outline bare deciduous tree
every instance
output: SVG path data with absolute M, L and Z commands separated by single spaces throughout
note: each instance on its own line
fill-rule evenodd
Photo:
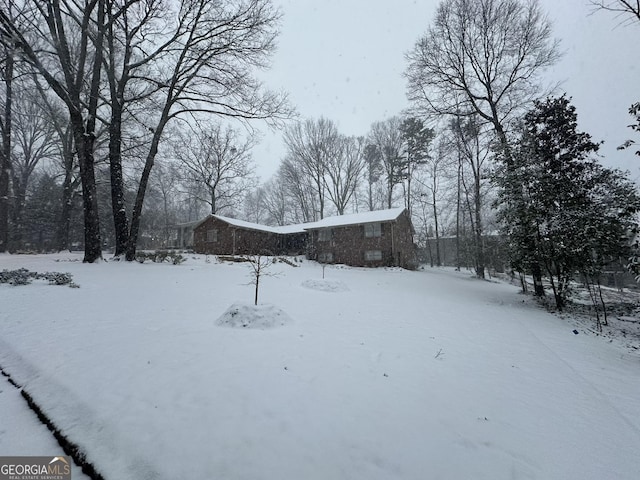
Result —
M 606 10 L 617 13 L 621 16 L 625 16 L 624 22 L 631 22 L 635 20 L 640 21 L 640 0 L 592 0 L 591 3 L 595 8 Z M 630 15 L 636 18 L 628 18 L 627 15 Z
M 592 0 L 591 4 L 600 9 L 615 12 L 624 19 L 623 23 L 632 23 L 636 21 L 640 21 L 640 0 Z M 630 106 L 629 113 L 634 119 L 635 123 L 628 126 L 636 131 L 640 131 L 640 102 L 636 102 Z M 624 142 L 618 149 L 624 149 L 633 145 L 637 142 L 631 139 Z M 640 155 L 640 150 L 636 150 L 636 155 Z
M 175 224 L 177 220 L 176 215 L 176 201 L 179 191 L 179 183 L 181 176 L 175 163 L 165 162 L 156 165 L 156 170 L 152 180 L 152 187 L 156 192 L 161 201 L 163 225 L 162 238 L 162 246 L 165 247 L 169 246 L 169 242 L 171 235 L 171 225 Z
M 339 136 L 337 149 L 332 156 L 328 158 L 326 167 L 325 180 L 325 184 L 329 198 L 334 205 L 339 215 L 343 215 L 354 195 L 361 175 L 365 166 L 363 154 L 364 142 L 363 138 Z
M 369 135 L 369 139 L 370 143 L 376 146 L 380 156 L 380 161 L 385 179 L 386 185 L 386 204 L 387 208 L 392 208 L 394 196 L 394 188 L 402 182 L 403 178 L 403 163 L 404 141 L 401 130 L 402 121 L 399 117 L 395 116 L 386 120 L 375 122 L 372 126 Z
M 253 223 L 261 224 L 265 224 L 269 221 L 267 216 L 268 214 L 265 204 L 266 190 L 265 192 L 264 184 L 245 194 L 244 198 L 243 217 L 246 220 Z
M 251 150 L 256 143 L 252 135 L 244 139 L 240 137 L 239 132 L 228 126 L 224 128 L 220 123 L 216 123 L 202 127 L 197 127 L 194 131 L 184 132 L 178 135 L 176 140 L 172 142 L 174 155 L 180 162 L 186 172 L 185 179 L 201 186 L 206 195 L 198 199 L 209 205 L 210 213 L 215 214 L 225 210 L 238 208 L 247 190 L 253 187 L 254 183 L 253 172 L 254 168 L 251 158 Z
M 440 246 L 440 237 L 442 229 L 440 222 L 441 197 L 444 184 L 444 172 L 449 151 L 445 142 L 441 141 L 435 145 L 433 154 L 429 157 L 419 175 L 415 175 L 416 182 L 420 188 L 416 193 L 416 197 L 415 201 L 421 206 L 423 211 L 421 216 L 425 219 L 425 205 L 431 208 L 431 216 L 433 223 L 433 235 L 435 239 L 436 254 L 435 263 L 438 267 L 442 265 L 442 258 Z
M 263 187 L 264 196 L 263 204 L 268 216 L 267 224 L 274 225 L 282 226 L 286 224 L 292 211 L 284 182 L 280 171 L 270 179 Z
M 475 252 L 474 256 L 476 275 L 480 278 L 485 278 L 485 253 L 483 236 L 484 232 L 483 207 L 484 203 L 483 186 L 484 182 L 488 176 L 488 166 L 491 151 L 486 131 L 477 117 L 471 116 L 466 119 L 462 117 L 454 117 L 450 124 L 453 145 L 456 151 L 461 175 L 460 180 L 465 193 L 465 198 L 474 236 L 474 242 Z M 470 173 L 470 186 L 467 180 L 467 173 Z
M 16 100 L 13 118 L 14 147 L 12 165 L 12 180 L 14 201 L 12 210 L 13 236 L 12 243 L 20 247 L 22 228 L 22 215 L 29 181 L 36 167 L 41 161 L 58 153 L 59 140 L 54 127 L 42 104 L 39 92 L 29 94 L 26 88 Z
M 34 0 L 17 23 L 4 8 L 0 11 L 0 27 L 3 44 L 7 47 L 18 45 L 22 56 L 35 68 L 67 106 L 79 160 L 85 211 L 85 262 L 101 257 L 99 224 L 93 163 L 97 121 L 109 126 L 109 153 L 112 192 L 111 199 L 116 235 L 116 256 L 126 252 L 127 260 L 134 259 L 144 200 L 155 158 L 166 128 L 172 119 L 187 116 L 200 121 L 209 114 L 242 120 L 262 119 L 275 123 L 293 114 L 284 94 L 267 91 L 254 75 L 254 70 L 267 67 L 270 54 L 274 51 L 280 14 L 270 0 L 232 0 L 225 2 L 202 0 L 182 0 L 171 2 L 160 0 Z M 144 146 L 137 159 L 143 158 L 143 167 L 137 181 L 137 192 L 129 219 L 124 202 L 123 154 L 123 124 L 124 120 L 137 122 L 137 137 Z M 105 78 L 108 83 L 108 91 L 101 91 Z M 101 107 L 99 100 L 104 98 L 107 103 Z
M 310 179 L 302 165 L 289 154 L 282 161 L 277 175 L 280 178 L 284 188 L 294 205 L 293 218 L 294 222 L 299 223 L 313 222 L 319 219 L 319 213 L 317 189 L 312 180 Z
M 182 0 L 178 6 L 176 23 L 160 56 L 162 61 L 156 65 L 157 70 L 168 73 L 160 78 L 155 70 L 143 78 L 147 84 L 158 87 L 158 92 L 148 100 L 157 108 L 157 115 L 148 110 L 143 123 L 151 130 L 152 136 L 139 183 L 132 214 L 126 254 L 127 260 L 134 260 L 144 198 L 149 178 L 164 130 L 172 119 L 188 115 L 192 116 L 215 115 L 243 120 L 262 119 L 272 122 L 291 117 L 292 112 L 284 95 L 264 90 L 262 85 L 252 74 L 254 69 L 267 67 L 269 58 L 274 49 L 280 13 L 272 7 L 270 0 L 235 0 L 227 2 L 212 2 L 208 0 Z
M 71 242 L 72 218 L 76 201 L 73 201 L 79 196 L 80 182 L 76 153 L 74 149 L 74 139 L 72 129 L 63 103 L 54 95 L 42 85 L 38 78 L 34 76 L 33 81 L 41 99 L 42 113 L 48 120 L 57 137 L 57 152 L 55 156 L 58 160 L 58 168 L 63 178 L 62 183 L 62 189 L 60 215 L 57 222 L 55 246 L 59 250 L 71 249 Z
M 264 252 L 262 253 L 247 255 L 246 257 L 251 268 L 250 274 L 252 279 L 250 284 L 255 285 L 254 296 L 254 305 L 258 305 L 258 300 L 260 280 L 266 276 L 275 277 L 277 273 L 270 272 L 269 269 L 274 263 L 275 259 L 270 252 Z
M 542 96 L 541 73 L 559 59 L 559 42 L 552 38 L 550 21 L 543 13 L 537 0 L 443 0 L 437 10 L 435 21 L 407 56 L 409 64 L 405 74 L 408 80 L 408 95 L 418 112 L 453 115 L 475 115 L 491 125 L 506 164 L 512 164 L 508 134 L 509 123 L 528 108 L 532 101 Z M 539 265 L 532 263 L 531 268 L 537 295 L 544 295 Z
M 108 96 L 110 107 L 110 115 L 108 120 L 109 140 L 109 161 L 111 192 L 111 206 L 115 237 L 115 249 L 114 256 L 118 257 L 126 252 L 129 238 L 129 223 L 125 201 L 125 186 L 123 172 L 123 129 L 126 116 L 145 115 L 139 110 L 147 106 L 141 104 L 161 88 L 162 80 L 158 78 L 155 83 L 149 81 L 154 62 L 163 62 L 166 49 L 175 41 L 180 33 L 180 28 L 163 35 L 162 23 L 165 17 L 172 14 L 168 4 L 160 0 L 152 0 L 143 2 L 135 1 L 108 0 L 106 15 L 108 21 L 105 30 L 106 53 L 104 57 L 104 71 L 108 87 Z M 144 84 L 141 79 L 148 80 Z
M 85 0 L 81 2 L 62 0 L 33 0 L 17 20 L 10 15 L 5 8 L 0 9 L 0 25 L 2 42 L 6 46 L 14 48 L 20 52 L 21 58 L 31 65 L 65 104 L 68 111 L 78 158 L 82 183 L 84 222 L 85 262 L 94 262 L 102 257 L 102 251 L 94 161 L 102 66 L 106 0 Z
M 12 123 L 12 112 L 14 69 L 14 49 L 12 44 L 2 45 L 2 53 L 3 55 L 1 69 L 2 77 L 2 83 L 4 96 L 2 99 L 2 114 L 0 118 L 0 131 L 2 144 L 0 146 L 0 252 L 4 252 L 7 250 L 9 241 L 9 219 L 10 173 L 12 169 L 11 157 Z
M 321 118 L 317 120 L 309 119 L 303 122 L 294 124 L 285 131 L 284 139 L 288 152 L 288 160 L 297 163 L 302 174 L 309 179 L 315 190 L 318 206 L 318 214 L 320 219 L 324 218 L 326 198 L 326 180 L 327 170 L 330 162 L 334 162 L 339 153 L 341 146 L 340 135 L 334 122 L 325 118 Z
M 19 60 L 19 48 L 14 37 L 9 34 L 5 36 L 3 25 L 8 22 L 14 25 L 24 9 L 24 4 L 11 0 L 3 0 L 0 4 L 0 72 L 1 77 L 0 90 L 2 94 L 0 101 L 0 229 L 0 252 L 6 252 L 9 246 L 9 222 L 11 202 L 11 177 L 13 169 L 12 152 L 13 105 L 15 93 L 16 64 Z
M 550 21 L 543 13 L 537 0 L 444 0 L 438 7 L 435 20 L 407 57 L 409 65 L 405 73 L 408 83 L 408 95 L 417 111 L 432 114 L 460 115 L 466 112 L 475 114 L 492 125 L 501 147 L 508 148 L 507 128 L 509 122 L 541 94 L 541 73 L 559 58 L 558 41 L 552 39 Z

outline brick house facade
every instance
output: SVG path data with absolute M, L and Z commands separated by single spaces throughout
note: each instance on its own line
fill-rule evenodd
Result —
M 345 264 L 355 266 L 400 266 L 406 268 L 413 268 L 417 266 L 416 252 L 413 240 L 413 227 L 407 211 L 403 208 L 385 210 L 327 218 L 309 225 L 305 229 L 309 232 L 308 245 L 308 257 L 319 262 Z
M 304 253 L 307 233 L 296 225 L 284 227 L 270 227 L 221 216 L 217 215 L 210 215 L 195 227 L 193 233 L 194 252 L 199 253 L 221 255 L 242 255 L 267 253 L 273 255 Z
M 268 253 L 273 255 L 306 253 L 307 258 L 325 263 L 339 263 L 355 266 L 400 266 L 406 268 L 416 268 L 416 252 L 413 240 L 414 229 L 406 209 L 402 208 L 391 209 L 325 218 L 319 222 L 280 227 L 271 227 L 215 215 L 209 216 L 194 228 L 194 250 L 198 253 L 221 255 L 242 255 L 262 253 Z

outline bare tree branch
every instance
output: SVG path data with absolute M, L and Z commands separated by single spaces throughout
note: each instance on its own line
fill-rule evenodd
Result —
M 542 94 L 540 73 L 559 58 L 558 41 L 551 39 L 551 23 L 542 12 L 537 0 L 444 0 L 439 7 L 434 22 L 406 58 L 409 64 L 405 74 L 408 81 L 408 96 L 418 114 L 459 115 L 463 112 L 472 112 L 492 125 L 502 145 L 507 146 L 506 131 L 515 113 Z

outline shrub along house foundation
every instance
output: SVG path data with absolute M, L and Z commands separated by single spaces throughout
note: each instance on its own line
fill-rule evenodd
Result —
M 406 268 L 416 268 L 416 252 L 413 240 L 414 229 L 406 209 L 402 208 L 392 209 L 329 217 L 317 222 L 279 227 L 270 227 L 212 214 L 194 227 L 194 248 L 197 253 L 224 255 L 242 255 L 264 253 L 276 255 L 305 253 L 309 259 L 325 263 L 339 263 L 355 266 L 400 266 Z

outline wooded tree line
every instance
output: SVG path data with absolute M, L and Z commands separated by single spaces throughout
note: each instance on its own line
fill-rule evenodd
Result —
M 5 251 L 10 245 L 9 228 L 19 230 L 22 222 L 18 197 L 20 170 L 16 163 L 31 164 L 34 152 L 21 151 L 21 160 L 15 160 L 15 138 L 17 111 L 13 102 L 22 101 L 48 105 L 36 113 L 48 126 L 60 125 L 55 135 L 56 154 L 40 152 L 40 159 L 63 161 L 64 174 L 62 210 L 72 210 L 75 185 L 79 185 L 83 217 L 83 242 L 86 262 L 92 262 L 102 257 L 102 231 L 106 223 L 100 216 L 99 176 L 108 175 L 115 255 L 133 259 L 139 238 L 144 206 L 154 164 L 172 126 L 194 125 L 218 117 L 246 120 L 263 119 L 272 121 L 289 117 L 291 112 L 284 95 L 266 90 L 255 76 L 255 70 L 266 67 L 274 46 L 280 14 L 268 0 L 234 0 L 230 1 L 186 0 L 171 2 L 160 0 L 3 0 L 0 9 L 0 30 L 3 62 L 2 175 L 0 179 L 0 249 Z M 58 248 L 69 242 L 67 229 L 56 237 Z M 63 228 L 68 222 L 63 211 L 58 222 Z M 126 195 L 133 192 L 133 199 L 127 203 Z M 33 122 L 36 116 L 25 116 L 26 121 Z
M 88 263 L 101 257 L 103 244 L 114 246 L 115 254 L 132 260 L 142 232 L 168 242 L 170 224 L 196 220 L 208 213 L 221 213 L 273 225 L 314 221 L 325 216 L 404 205 L 413 216 L 419 245 L 435 237 L 434 264 L 441 264 L 438 237 L 450 234 L 471 244 L 476 274 L 485 276 L 484 236 L 499 232 L 508 235 L 513 267 L 533 276 L 537 293 L 543 294 L 542 276 L 551 277 L 560 302 L 568 276 L 578 273 L 594 278 L 611 257 L 638 258 L 631 249 L 638 209 L 636 188 L 623 173 L 603 167 L 593 160 L 598 144 L 576 128 L 576 113 L 569 99 L 542 82 L 543 73 L 560 58 L 559 43 L 553 37 L 550 23 L 536 0 L 443 0 L 426 32 L 406 56 L 407 93 L 413 107 L 400 115 L 374 122 L 364 136 L 343 135 L 337 122 L 325 117 L 287 123 L 282 132 L 286 151 L 275 176 L 258 186 L 250 153 L 257 141 L 247 129 L 221 121 L 262 119 L 277 123 L 293 115 L 284 95 L 267 91 L 254 76 L 255 70 L 266 67 L 274 46 L 280 14 L 268 0 L 207 1 L 119 0 L 0 0 L 0 33 L 2 40 L 2 168 L 0 172 L 0 250 L 25 248 L 68 248 L 73 240 L 83 244 Z M 592 2 L 597 8 L 616 11 L 640 21 L 635 4 L 621 0 Z M 635 131 L 640 129 L 640 103 L 630 106 Z M 582 231 L 568 243 L 563 235 Z M 633 148 L 633 139 L 621 147 Z M 577 260 L 579 245 L 584 255 Z
M 594 159 L 599 147 L 587 133 L 577 131 L 577 113 L 566 96 L 554 96 L 554 86 L 543 85 L 542 74 L 560 58 L 559 43 L 552 37 L 551 24 L 536 1 L 504 0 L 445 0 L 438 7 L 434 21 L 407 56 L 408 95 L 414 107 L 405 115 L 374 123 L 366 137 L 349 139 L 358 146 L 360 161 L 353 163 L 340 149 L 345 140 L 334 123 L 326 119 L 310 119 L 284 132 L 288 152 L 277 174 L 251 198 L 254 219 L 280 224 L 322 218 L 327 212 L 338 213 L 403 205 L 412 213 L 420 244 L 429 236 L 435 237 L 435 263 L 440 264 L 439 235 L 470 238 L 476 274 L 485 277 L 485 235 L 501 232 L 507 240 L 512 267 L 523 274 L 532 275 L 536 294 L 544 295 L 543 276 L 550 281 L 558 309 L 563 307 L 568 281 L 578 275 L 592 285 L 610 262 L 629 259 L 629 268 L 634 269 L 633 237 L 637 235 L 640 203 L 636 185 L 622 172 L 604 167 Z M 637 7 L 627 2 L 593 3 L 602 9 L 618 9 L 637 18 Z M 638 120 L 638 105 L 631 106 L 630 113 Z M 631 140 L 620 148 L 632 146 Z M 336 166 L 343 176 L 335 175 Z
M 245 218 L 258 223 L 281 225 L 316 221 L 326 216 L 404 206 L 414 218 L 418 244 L 425 248 L 429 237 L 437 239 L 443 234 L 469 237 L 475 248 L 482 245 L 482 229 L 486 221 L 494 232 L 496 227 L 490 201 L 494 196 L 490 183 L 490 139 L 476 116 L 449 118 L 448 122 L 434 128 L 418 117 L 405 115 L 374 122 L 365 137 L 351 137 L 340 133 L 337 123 L 325 118 L 309 119 L 288 127 L 283 134 L 288 151 L 274 176 L 248 195 L 245 205 Z M 437 241 L 433 257 L 434 265 L 442 263 Z M 485 266 L 475 265 L 483 272 Z
M 480 118 L 480 127 L 487 130 L 494 165 L 492 179 L 497 188 L 498 198 L 495 203 L 502 232 L 508 240 L 512 267 L 533 277 L 536 294 L 544 296 L 543 273 L 550 280 L 558 309 L 563 307 L 568 280 L 578 274 L 587 279 L 596 278 L 612 259 L 630 257 L 634 237 L 638 234 L 638 213 L 640 206 L 637 188 L 624 173 L 603 167 L 592 157 L 598 148 L 587 133 L 577 132 L 576 111 L 565 96 L 552 98 L 553 89 L 546 89 L 541 79 L 542 72 L 559 59 L 558 42 L 553 39 L 549 21 L 536 1 L 500 0 L 450 0 L 440 3 L 433 23 L 408 56 L 409 97 L 422 114 L 461 118 L 472 116 Z M 638 18 L 637 5 L 622 0 L 617 2 L 594 2 L 596 8 L 617 9 Z

